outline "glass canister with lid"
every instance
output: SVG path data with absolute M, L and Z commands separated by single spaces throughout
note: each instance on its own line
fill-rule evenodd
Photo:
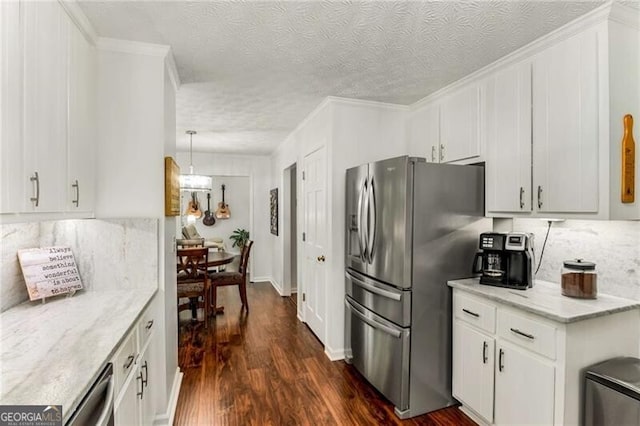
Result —
M 564 261 L 561 273 L 561 281 L 562 295 L 576 298 L 595 299 L 597 296 L 597 278 L 596 263 L 585 261 L 581 259 Z

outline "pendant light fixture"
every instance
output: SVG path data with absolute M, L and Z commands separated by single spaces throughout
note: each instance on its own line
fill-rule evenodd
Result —
M 194 174 L 194 170 L 192 156 L 192 139 L 194 134 L 198 132 L 191 130 L 187 130 L 186 134 L 190 135 L 190 158 L 189 175 L 179 175 L 180 183 L 180 189 L 187 191 L 202 191 L 207 192 L 212 190 L 212 177 L 210 176 L 198 175 Z

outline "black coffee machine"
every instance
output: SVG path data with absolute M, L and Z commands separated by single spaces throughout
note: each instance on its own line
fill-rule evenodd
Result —
M 534 234 L 516 232 L 504 233 L 491 232 L 480 234 L 479 248 L 484 250 L 476 254 L 473 266 L 473 274 L 480 274 L 480 284 L 490 285 L 524 290 L 533 286 L 534 282 L 534 273 L 535 259 L 533 247 Z

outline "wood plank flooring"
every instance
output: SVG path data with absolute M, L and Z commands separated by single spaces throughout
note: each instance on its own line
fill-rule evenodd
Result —
M 237 287 L 219 288 L 218 302 L 225 306 L 225 313 L 211 321 L 207 330 L 200 326 L 194 330 L 182 329 L 180 336 L 179 363 L 184 375 L 175 418 L 175 425 L 474 425 L 468 417 L 453 407 L 404 421 L 399 420 L 393 412 L 393 406 L 368 384 L 353 367 L 341 361 L 331 362 L 324 354 L 322 345 L 304 324 L 297 320 L 295 304 L 288 298 L 280 297 L 269 283 L 253 283 L 247 287 L 250 313 L 241 312 Z

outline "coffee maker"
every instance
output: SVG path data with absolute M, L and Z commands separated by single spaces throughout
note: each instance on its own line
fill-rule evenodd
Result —
M 524 290 L 533 286 L 534 278 L 535 257 L 533 247 L 534 238 L 533 234 L 517 232 L 504 233 L 490 232 L 480 234 L 479 247 L 482 251 L 476 254 L 473 267 L 473 273 L 480 274 L 480 284 L 490 285 Z

